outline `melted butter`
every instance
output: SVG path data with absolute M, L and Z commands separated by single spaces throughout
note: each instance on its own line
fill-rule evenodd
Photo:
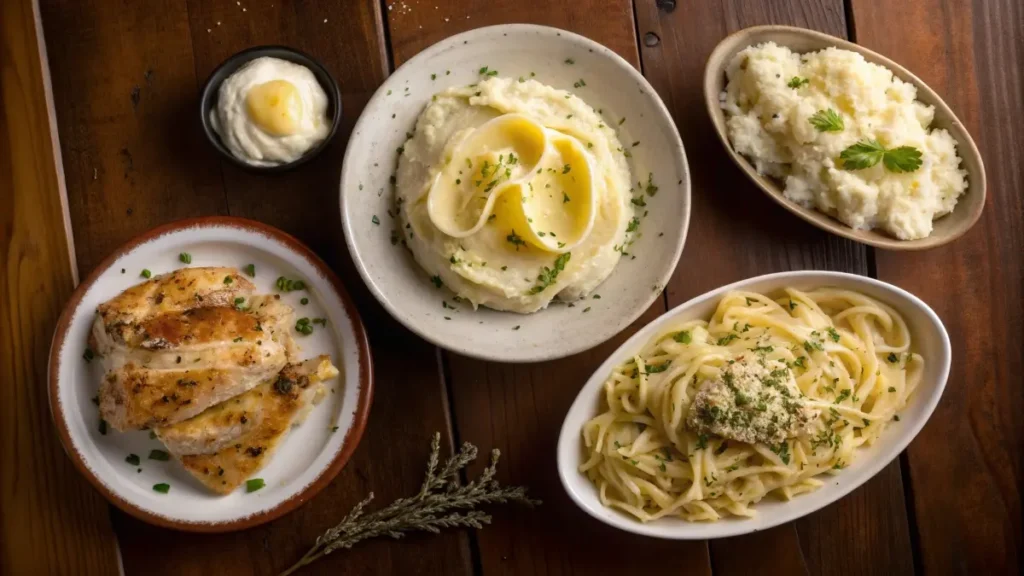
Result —
M 428 197 L 428 213 L 433 224 L 444 233 L 458 239 L 478 233 L 486 225 L 496 226 L 509 239 L 504 248 L 515 251 L 528 246 L 549 252 L 566 253 L 586 238 L 594 223 L 596 208 L 592 168 L 588 155 L 578 141 L 569 136 L 546 128 L 525 116 L 507 113 L 486 123 L 470 133 L 451 154 L 450 160 L 436 177 Z
M 248 116 L 259 128 L 268 133 L 277 136 L 287 136 L 297 133 L 303 114 L 303 106 L 299 92 L 295 85 L 285 80 L 273 80 L 253 87 L 246 95 L 246 107 Z

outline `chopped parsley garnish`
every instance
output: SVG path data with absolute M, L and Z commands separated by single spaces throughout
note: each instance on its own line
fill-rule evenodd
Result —
M 703 449 L 707 448 L 707 444 L 708 438 L 706 434 L 701 434 L 698 436 L 698 440 L 696 448 L 699 449 Z
M 631 203 L 635 205 L 640 207 L 644 207 L 646 206 L 646 202 L 643 196 L 639 196 L 631 199 Z
M 826 110 L 819 110 L 808 119 L 811 124 L 820 132 L 840 132 L 844 130 L 844 122 L 842 116 L 830 108 Z
M 790 457 L 789 446 L 788 442 L 784 441 L 777 446 L 768 446 L 776 455 L 778 455 L 783 462 L 788 465 L 790 462 Z
M 575 64 L 575 60 L 571 58 L 567 58 L 564 62 L 565 62 L 565 64 L 571 65 Z
M 244 308 L 245 298 L 240 296 L 234 299 L 234 308 L 237 310 L 244 310 Z
M 305 283 L 301 280 L 292 280 L 282 276 L 276 280 L 276 286 L 279 291 L 286 292 L 304 290 L 306 287 Z
M 585 80 L 581 78 L 576 82 L 574 84 L 574 88 L 579 88 L 587 86 Z
M 443 285 L 443 282 L 439 275 L 435 275 L 430 278 L 430 281 L 436 286 L 434 287 L 440 289 Z
M 254 264 L 249 263 L 251 264 L 246 265 L 243 269 L 244 272 L 251 277 L 255 277 L 255 268 Z
M 788 81 L 787 86 L 791 88 L 797 89 L 805 85 L 809 84 L 809 79 L 795 76 Z
M 164 494 L 168 493 L 170 489 L 170 485 L 166 483 L 160 483 L 153 485 L 152 489 L 156 492 Z
M 515 232 L 513 228 L 509 235 L 506 236 L 506 241 L 516 246 L 516 251 L 518 251 L 520 246 L 525 246 L 526 242 L 519 236 Z
M 558 256 L 553 264 L 553 268 L 543 267 L 537 277 L 538 284 L 530 290 L 530 294 L 536 294 L 541 292 L 555 282 L 560 272 L 564 270 L 566 263 L 571 259 L 571 251 Z
M 653 182 L 653 174 L 649 172 L 646 186 L 645 191 L 647 195 L 653 197 L 657 192 L 659 188 Z
M 639 227 L 640 222 L 638 217 L 634 216 L 630 221 L 626 230 L 627 234 L 628 233 L 636 231 Z
M 791 311 L 795 309 L 797 305 L 797 304 L 795 301 L 791 300 L 789 302 L 789 308 Z
M 680 343 L 685 344 L 690 344 L 692 340 L 691 335 L 689 331 L 680 331 L 673 336 L 673 340 Z
M 230 285 L 234 282 L 232 276 L 225 276 L 222 282 L 226 285 Z
M 301 334 L 305 335 L 309 335 L 313 333 L 314 329 L 308 317 L 303 317 L 298 319 L 295 325 L 295 330 Z
M 378 217 L 379 216 L 373 215 L 371 219 L 371 222 L 375 225 L 380 225 L 380 221 Z
M 801 356 L 795 360 L 792 364 L 794 366 L 800 367 L 801 368 L 806 369 L 806 366 L 805 361 L 806 357 L 802 356 Z
M 910 146 L 904 146 L 888 149 L 876 140 L 862 140 L 840 152 L 840 158 L 843 162 L 842 168 L 846 170 L 858 170 L 871 167 L 882 161 L 886 169 L 893 173 L 914 172 L 922 165 L 920 149 Z
M 246 492 L 249 493 L 257 491 L 265 487 L 265 481 L 261 478 L 254 478 L 246 480 Z
M 163 450 L 154 449 L 149 452 L 148 458 L 152 460 L 163 461 L 169 461 L 170 457 L 169 453 Z
M 891 352 L 888 356 L 887 359 L 890 363 L 894 363 L 898 362 L 898 356 L 894 353 Z
M 646 365 L 646 374 L 651 374 L 663 372 L 668 368 L 671 363 L 671 360 L 664 362 L 660 364 L 652 365 Z
M 305 305 L 306 305 L 309 303 L 309 299 L 306 297 L 304 297 L 300 299 L 300 304 Z
M 513 330 L 516 331 L 520 329 L 522 327 L 519 325 L 517 325 L 513 327 Z
M 192 262 L 192 258 L 190 254 L 186 252 L 181 252 L 183 253 L 179 253 L 179 261 L 186 264 L 190 264 Z
M 563 191 L 563 203 L 567 203 L 571 201 L 571 199 L 566 192 Z
M 582 312 L 582 313 L 586 313 L 590 311 L 591 309 L 591 307 L 586 307 Z
M 733 340 L 737 339 L 739 336 L 733 333 L 728 334 L 728 335 L 718 339 L 716 344 L 719 346 L 725 346 L 729 344 Z
M 835 403 L 839 404 L 851 396 L 851 390 L 847 389 L 842 391 L 836 398 Z
M 567 163 L 567 164 L 564 165 L 562 170 L 562 174 L 566 174 L 570 172 L 571 170 L 571 165 Z
M 479 75 L 484 76 L 492 77 L 498 75 L 498 70 L 490 70 L 488 66 L 484 66 L 479 69 Z
M 87 347 L 85 350 L 83 354 L 83 359 L 87 362 L 91 362 L 95 357 L 95 353 L 91 350 L 92 349 Z
M 830 338 L 835 342 L 839 342 L 840 340 L 840 334 L 832 327 L 828 327 L 827 330 L 828 333 Z
M 150 270 L 148 269 L 143 269 L 140 274 L 143 278 L 147 278 L 147 279 L 151 278 L 152 274 Z
M 243 337 L 239 336 L 241 337 L 235 337 L 237 338 L 233 339 L 233 342 L 237 343 L 242 341 L 243 339 Z
M 137 466 L 140 464 L 141 460 L 139 456 L 135 454 L 130 454 L 124 459 L 127 463 L 133 466 Z
M 889 387 L 888 388 L 888 392 L 893 393 L 894 393 L 897 391 L 895 387 L 891 386 Z

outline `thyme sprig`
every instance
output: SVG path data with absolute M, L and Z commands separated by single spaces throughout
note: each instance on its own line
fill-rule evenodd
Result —
M 318 537 L 313 547 L 295 564 L 280 575 L 287 576 L 322 557 L 341 548 L 347 549 L 366 539 L 381 536 L 388 536 L 397 539 L 412 531 L 439 533 L 442 528 L 472 527 L 479 529 L 491 522 L 491 515 L 477 509 L 480 505 L 515 502 L 529 506 L 539 505 L 541 501 L 529 498 L 525 487 L 503 487 L 495 478 L 500 452 L 492 449 L 490 464 L 477 479 L 460 486 L 459 473 L 476 458 L 479 449 L 466 441 L 459 451 L 448 459 L 439 472 L 440 433 L 434 433 L 425 477 L 419 493 L 412 497 L 400 498 L 381 510 L 364 515 L 364 508 L 375 498 L 372 492 L 346 515 L 339 524 Z

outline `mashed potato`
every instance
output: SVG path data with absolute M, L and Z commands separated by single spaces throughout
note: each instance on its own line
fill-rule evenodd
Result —
M 901 240 L 924 238 L 931 233 L 933 220 L 952 211 L 967 186 L 954 140 L 945 130 L 928 128 L 934 117 L 934 108 L 916 101 L 916 87 L 895 77 L 888 68 L 866 62 L 858 53 L 832 48 L 801 55 L 771 42 L 747 48 L 736 55 L 727 69 L 728 84 L 720 99 L 727 118 L 728 137 L 737 151 L 750 159 L 760 173 L 785 181 L 785 197 L 832 216 L 855 229 L 879 228 Z M 877 152 L 868 156 L 875 163 L 861 169 L 841 158 L 844 151 L 857 144 L 869 143 Z M 911 147 L 919 153 L 920 164 L 893 168 L 887 155 L 883 161 L 881 149 L 892 151 L 898 147 L 904 158 Z
M 548 306 L 552 299 L 573 300 L 586 296 L 612 273 L 637 222 L 631 205 L 630 172 L 615 131 L 604 123 L 599 114 L 579 97 L 535 81 L 496 77 L 468 86 L 453 87 L 436 94 L 419 117 L 415 131 L 400 149 L 395 191 L 402 240 L 438 287 L 443 284 L 472 304 L 527 314 Z

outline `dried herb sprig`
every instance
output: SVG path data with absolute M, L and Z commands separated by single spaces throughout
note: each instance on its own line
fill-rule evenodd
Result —
M 364 509 L 374 498 L 373 493 L 356 505 L 340 523 L 317 538 L 315 545 L 295 564 L 283 572 L 280 576 L 288 576 L 299 569 L 340 548 L 347 549 L 366 539 L 381 536 L 388 536 L 397 539 L 412 531 L 439 533 L 442 528 L 471 527 L 479 529 L 491 522 L 491 516 L 476 508 L 486 504 L 515 502 L 532 507 L 542 502 L 529 498 L 525 487 L 502 487 L 495 478 L 496 470 L 500 455 L 499 449 L 492 450 L 490 464 L 477 479 L 465 485 L 460 485 L 458 475 L 468 464 L 476 459 L 479 450 L 469 442 L 464 443 L 458 453 L 449 458 L 439 472 L 440 433 L 436 433 L 433 438 L 425 477 L 419 493 L 412 497 L 398 499 L 384 509 L 364 515 Z

